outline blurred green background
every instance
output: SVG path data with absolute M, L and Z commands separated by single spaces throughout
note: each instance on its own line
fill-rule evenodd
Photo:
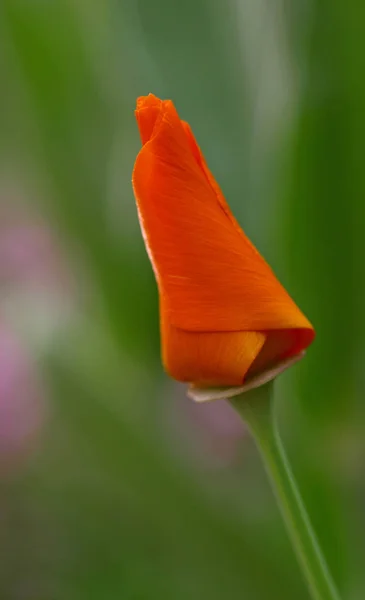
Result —
M 1 0 L 0 11 L 0 600 L 166 600 L 307 599 L 308 595 L 253 442 L 226 403 L 196 406 L 185 396 L 185 388 L 167 379 L 160 364 L 156 287 L 139 230 L 131 184 L 131 172 L 140 143 L 133 113 L 136 97 L 151 92 L 174 101 L 181 116 L 189 122 L 237 218 L 317 329 L 317 338 L 304 361 L 277 380 L 277 407 L 281 431 L 299 484 L 334 577 L 345 600 L 365 598 L 365 370 L 365 78 L 365 6 L 358 0 L 224 0 Z

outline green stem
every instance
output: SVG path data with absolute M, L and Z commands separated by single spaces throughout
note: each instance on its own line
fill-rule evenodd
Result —
M 295 551 L 305 576 L 313 598 L 317 600 L 341 600 L 333 581 L 310 521 L 286 456 L 273 416 L 272 382 L 230 399 L 231 404 L 242 417 L 248 425 L 260 451 L 266 467 Z

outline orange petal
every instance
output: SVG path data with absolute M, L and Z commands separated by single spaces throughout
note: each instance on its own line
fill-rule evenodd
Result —
M 135 114 L 140 132 L 142 144 L 144 144 L 152 137 L 155 125 L 161 113 L 162 101 L 151 94 L 146 97 L 142 97 L 137 100 L 137 104 Z
M 144 145 L 137 158 L 133 174 L 133 185 L 139 211 L 142 228 L 155 270 L 164 312 L 162 318 L 173 328 L 187 332 L 262 332 L 267 334 L 262 356 L 268 355 L 264 363 L 302 351 L 314 338 L 313 328 L 277 280 L 270 268 L 242 231 L 230 211 L 220 189 L 209 170 L 188 125 L 180 120 L 171 101 L 162 101 L 149 96 L 139 100 L 136 113 Z
M 185 382 L 193 382 L 197 385 L 209 386 L 222 385 L 234 386 L 242 384 L 245 375 L 263 347 L 266 338 L 265 334 L 258 332 L 216 332 L 208 333 L 184 331 L 171 326 L 163 317 L 161 325 L 162 347 L 162 358 L 165 369 L 175 379 Z

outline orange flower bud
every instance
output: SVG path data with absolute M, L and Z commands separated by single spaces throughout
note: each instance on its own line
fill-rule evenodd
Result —
M 271 369 L 280 363 L 298 355 L 313 341 L 315 333 L 312 326 L 278 281 L 268 265 L 240 228 L 210 171 L 188 124 L 180 119 L 171 100 L 163 101 L 151 94 L 137 100 L 136 116 L 143 146 L 136 159 L 132 180 L 143 235 L 156 277 L 159 291 L 162 355 L 165 368 L 174 379 L 204 386 L 240 386 L 250 377 Z

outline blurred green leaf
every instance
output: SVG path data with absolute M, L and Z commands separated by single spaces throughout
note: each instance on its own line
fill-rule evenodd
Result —
M 352 121 L 352 93 L 347 84 L 347 70 L 348 60 L 344 60 L 346 32 L 343 28 L 345 21 L 340 20 L 332 4 L 317 7 L 310 40 L 308 74 L 301 107 L 299 122 L 287 167 L 289 186 L 284 237 L 286 244 L 286 256 L 291 269 L 291 290 L 317 329 L 317 338 L 301 370 L 300 393 L 305 410 L 323 423 L 331 419 L 346 418 L 353 407 L 351 403 L 354 389 L 354 367 L 359 346 L 359 330 L 357 314 L 359 289 L 354 269 L 355 244 L 354 225 L 361 216 L 353 191 L 356 154 L 361 148 L 355 148 Z M 360 180 L 356 185 L 359 191 L 365 184 Z
M 28 109 L 34 112 L 35 122 L 39 135 L 39 140 L 30 139 L 27 144 L 35 143 L 40 152 L 40 158 L 53 186 L 48 195 L 52 210 L 62 225 L 66 226 L 76 245 L 88 259 L 100 285 L 112 323 L 112 328 L 121 343 L 139 356 L 141 347 L 144 355 L 156 354 L 157 332 L 157 303 L 152 274 L 143 252 L 134 253 L 131 261 L 131 249 L 121 236 L 116 243 L 110 232 L 105 201 L 110 157 L 116 123 L 121 121 L 121 105 L 116 112 L 116 99 L 107 95 L 91 62 L 90 49 L 85 42 L 85 37 L 77 19 L 76 7 L 71 3 L 56 0 L 51 3 L 31 3 L 18 0 L 4 3 L 2 9 L 15 58 L 15 65 L 20 69 L 29 99 Z M 132 306 L 134 310 L 134 319 L 127 317 Z M 125 192 L 120 189 L 120 201 L 124 202 Z M 146 290 L 149 290 L 149 302 L 146 302 Z M 130 188 L 127 194 L 132 201 Z

